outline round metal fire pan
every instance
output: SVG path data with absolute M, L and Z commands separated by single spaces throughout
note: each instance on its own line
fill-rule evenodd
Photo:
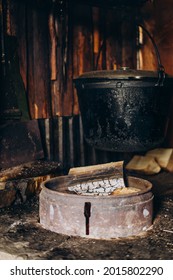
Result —
M 40 194 L 39 212 L 41 225 L 46 229 L 62 234 L 92 238 L 108 239 L 112 238 L 133 236 L 144 232 L 151 227 L 153 214 L 153 203 L 152 184 L 146 180 L 134 177 L 129 177 L 129 186 L 131 187 L 140 188 L 139 192 L 122 195 L 94 196 L 80 195 L 68 192 L 68 187 L 77 180 L 75 176 L 63 176 L 48 180 L 42 183 L 42 190 Z

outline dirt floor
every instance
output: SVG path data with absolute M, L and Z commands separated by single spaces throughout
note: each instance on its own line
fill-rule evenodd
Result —
M 107 240 L 100 240 L 77 237 L 67 236 L 59 234 L 43 229 L 39 223 L 39 198 L 36 196 L 22 204 L 7 208 L 0 209 L 0 259 L 31 259 L 54 260 L 58 259 L 67 260 L 84 260 L 97 259 L 116 260 L 156 259 L 160 260 L 167 259 L 173 259 L 173 174 L 163 173 L 147 179 L 153 182 L 153 192 L 155 196 L 154 203 L 154 218 L 152 228 L 143 234 L 135 237 L 122 238 Z

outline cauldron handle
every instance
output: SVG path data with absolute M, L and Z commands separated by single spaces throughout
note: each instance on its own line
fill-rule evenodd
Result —
M 141 24 L 137 24 L 137 26 L 142 28 L 146 33 L 150 39 L 154 47 L 157 58 L 158 64 L 158 80 L 156 84 L 154 85 L 157 86 L 163 86 L 163 85 L 165 78 L 165 70 L 163 64 L 162 66 L 160 55 L 156 44 L 153 38 L 147 29 Z M 97 70 L 98 66 L 98 63 L 102 49 L 105 43 L 105 39 L 104 39 L 101 46 L 99 50 L 98 56 L 97 57 L 95 70 Z
M 163 85 L 165 78 L 165 70 L 163 64 L 162 66 L 160 55 L 156 44 L 153 38 L 149 32 L 143 25 L 139 24 L 137 25 L 142 28 L 146 33 L 150 39 L 154 47 L 157 58 L 158 64 L 158 80 L 156 84 L 156 86 L 163 86 Z

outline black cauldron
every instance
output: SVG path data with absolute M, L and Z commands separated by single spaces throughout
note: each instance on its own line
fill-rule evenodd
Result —
M 165 137 L 173 88 L 173 77 L 166 74 L 162 65 L 158 49 L 153 38 L 143 25 L 138 24 L 148 35 L 154 47 L 158 62 L 158 71 L 132 70 L 126 67 L 116 70 L 107 71 L 107 70 L 87 72 L 83 74 L 74 80 L 77 90 L 83 125 L 84 134 L 86 141 L 94 147 L 103 150 L 122 152 L 128 152 L 145 151 L 160 146 L 163 142 Z
M 173 86 L 173 77 L 166 75 L 162 67 L 158 72 L 149 71 L 135 70 L 128 69 L 124 68 L 114 71 L 95 71 L 86 73 L 74 80 L 77 91 L 83 125 L 84 135 L 87 142 L 94 147 L 103 150 L 123 152 L 128 152 L 143 151 L 160 146 L 164 142 L 166 126 L 169 115 L 169 107 Z

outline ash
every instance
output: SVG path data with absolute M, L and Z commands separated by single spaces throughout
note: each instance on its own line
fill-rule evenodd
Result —
M 84 195 L 109 195 L 115 190 L 119 188 L 123 188 L 124 186 L 124 182 L 123 178 L 106 178 L 102 180 L 97 180 L 87 181 L 80 184 L 73 185 L 69 187 L 68 188 L 69 191 Z

